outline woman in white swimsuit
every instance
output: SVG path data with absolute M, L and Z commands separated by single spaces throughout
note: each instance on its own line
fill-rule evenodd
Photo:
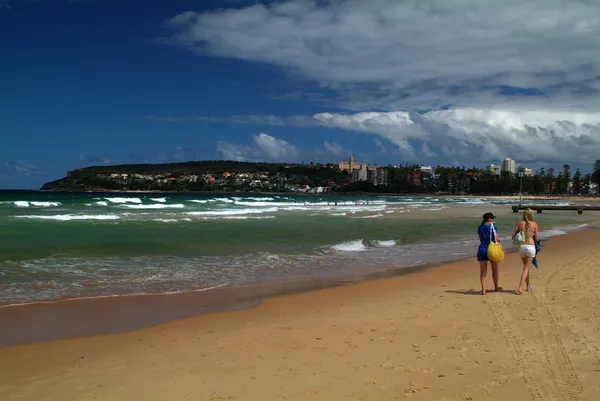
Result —
M 523 269 L 516 294 L 520 295 L 523 282 L 526 281 L 526 291 L 530 289 L 529 280 L 529 274 L 533 260 L 536 255 L 535 238 L 539 238 L 539 229 L 537 224 L 534 220 L 534 212 L 530 209 L 526 209 L 523 214 L 522 220 L 516 224 L 512 237 L 514 239 L 520 231 L 523 233 L 524 242 L 519 247 L 519 251 L 523 264 Z

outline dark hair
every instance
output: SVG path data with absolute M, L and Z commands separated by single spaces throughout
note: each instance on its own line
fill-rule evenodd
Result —
M 490 218 L 491 219 L 495 219 L 495 215 L 493 213 L 489 212 L 488 212 L 484 214 L 483 213 L 482 221 L 482 225 L 488 222 Z

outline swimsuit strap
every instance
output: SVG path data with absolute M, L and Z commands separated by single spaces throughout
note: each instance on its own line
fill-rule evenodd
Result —
M 495 227 L 493 223 L 490 223 L 490 242 L 496 242 L 495 237 L 496 239 L 496 232 Z

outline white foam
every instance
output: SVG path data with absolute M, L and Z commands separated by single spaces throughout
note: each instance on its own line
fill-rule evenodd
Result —
M 331 216 L 345 216 L 348 214 L 344 212 L 341 213 L 331 213 Z
M 120 217 L 116 215 L 80 215 L 65 214 L 61 215 L 32 215 L 14 216 L 20 218 L 34 219 L 51 220 L 68 221 L 77 220 L 118 220 Z
M 131 204 L 133 205 L 127 204 L 125 204 L 122 206 L 127 208 L 134 209 L 157 209 L 178 208 L 185 208 L 185 205 L 181 204 L 153 204 L 147 205 Z
M 551 237 L 555 236 L 566 235 L 567 233 L 566 231 L 555 229 L 550 229 L 548 230 L 547 230 L 540 232 L 540 237 L 543 238 Z
M 358 240 L 345 242 L 332 246 L 331 249 L 338 251 L 349 252 L 359 252 L 367 250 L 367 248 L 364 244 L 362 239 Z
M 233 200 L 238 201 L 250 200 L 255 201 L 261 202 L 266 201 L 272 201 L 276 200 L 272 197 L 232 197 Z
M 175 219 L 153 219 L 153 221 L 169 223 L 170 222 L 176 222 L 179 220 Z
M 22 207 L 29 207 L 30 205 L 28 201 L 15 201 L 14 204 L 15 206 Z
M 208 200 L 189 200 L 189 202 L 198 203 L 204 204 L 208 202 Z
M 278 211 L 278 208 L 267 208 L 259 210 L 253 209 L 237 209 L 239 210 L 234 209 L 218 211 L 203 211 L 187 212 L 186 214 L 190 215 L 201 216 L 222 216 L 235 215 L 258 214 L 265 213 L 274 212 Z
M 62 204 L 59 202 L 51 202 L 33 201 L 29 201 L 30 205 L 34 206 L 43 207 L 54 207 L 59 206 Z
M 584 229 L 588 226 L 588 222 L 584 224 L 571 226 L 564 226 L 551 229 L 540 232 L 540 237 L 543 238 L 564 235 L 568 234 L 569 232 L 578 231 Z
M 164 203 L 166 202 L 166 198 L 164 197 L 162 198 L 151 198 L 149 199 L 155 202 Z
M 104 201 L 98 201 L 94 203 L 97 205 L 100 206 L 108 206 L 108 202 Z
M 377 246 L 382 247 L 391 247 L 396 245 L 396 241 L 392 240 L 378 240 L 380 241 L 376 241 Z
M 141 204 L 142 202 L 143 201 L 139 198 L 121 197 L 107 197 L 103 198 L 105 199 L 112 203 L 116 203 L 120 204 L 127 203 Z

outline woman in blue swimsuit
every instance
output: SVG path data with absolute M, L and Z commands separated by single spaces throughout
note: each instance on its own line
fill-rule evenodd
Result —
M 492 241 L 500 243 L 495 224 L 495 214 L 487 212 L 483 216 L 482 222 L 478 229 L 478 234 L 480 241 L 480 243 L 477 254 L 477 260 L 479 261 L 480 269 L 480 278 L 482 290 L 482 295 L 486 295 L 487 262 L 488 264 L 487 250 L 490 243 Z M 499 291 L 503 289 L 498 284 L 499 278 L 499 264 L 495 262 L 490 262 L 492 269 L 492 276 L 494 283 L 494 291 Z

